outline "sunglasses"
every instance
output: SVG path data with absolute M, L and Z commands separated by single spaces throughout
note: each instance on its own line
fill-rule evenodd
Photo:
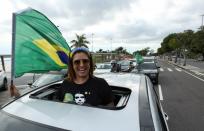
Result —
M 88 59 L 80 59 L 78 60 L 74 60 L 73 63 L 75 65 L 80 65 L 81 61 L 84 65 L 86 65 L 90 63 L 90 60 Z

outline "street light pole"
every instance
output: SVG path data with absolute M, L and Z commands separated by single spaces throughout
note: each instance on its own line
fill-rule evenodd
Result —
M 202 19 L 201 28 L 203 31 L 203 18 L 204 14 L 201 15 Z
M 111 39 L 111 60 L 112 58 L 112 37 Z

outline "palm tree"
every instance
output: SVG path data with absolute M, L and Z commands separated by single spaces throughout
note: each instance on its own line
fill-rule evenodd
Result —
M 74 40 L 73 40 L 70 42 L 74 44 L 70 47 L 72 48 L 73 47 L 77 48 L 75 47 L 84 47 L 88 48 L 89 47 L 85 44 L 89 44 L 90 42 L 86 40 L 85 34 L 80 35 L 82 36 L 76 34 L 76 38 L 78 39 Z

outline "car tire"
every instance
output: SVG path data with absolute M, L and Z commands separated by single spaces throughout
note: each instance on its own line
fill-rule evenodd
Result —
M 8 83 L 7 79 L 4 79 L 3 84 L 3 89 L 6 90 L 8 89 Z

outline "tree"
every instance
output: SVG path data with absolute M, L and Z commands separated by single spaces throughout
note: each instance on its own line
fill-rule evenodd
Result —
M 133 56 L 134 55 L 137 53 L 138 53 L 143 56 L 146 56 L 150 51 L 150 47 L 146 47 L 146 48 L 139 50 L 133 52 Z
M 162 48 L 161 47 L 157 49 L 157 51 L 158 55 L 162 55 L 164 52 Z
M 186 63 L 186 52 L 189 51 L 190 51 L 190 46 L 192 42 L 193 38 L 193 36 L 194 32 L 191 30 L 185 30 L 184 32 L 178 33 L 174 33 L 170 34 L 166 37 L 164 38 L 162 43 L 161 44 L 161 49 L 157 51 L 161 51 L 164 53 L 168 53 L 171 57 L 172 52 L 176 52 L 176 57 L 175 62 L 177 62 L 177 58 L 178 54 L 181 54 L 182 53 L 184 57 L 184 64 L 183 64 L 185 67 Z
M 186 64 L 186 52 L 189 51 L 190 51 L 190 47 L 193 39 L 193 34 L 195 33 L 191 30 L 186 30 L 183 32 L 178 34 L 177 39 L 181 42 L 182 46 L 181 44 L 181 50 L 184 57 L 184 61 L 183 66 L 187 65 Z
M 80 35 L 82 36 L 76 34 L 76 38 L 78 39 L 74 40 L 73 40 L 70 42 L 74 44 L 71 46 L 71 48 L 76 47 L 74 48 L 79 47 L 84 47 L 88 48 L 89 47 L 85 44 L 89 44 L 90 42 L 86 40 L 85 34 Z
M 168 36 L 164 38 L 162 44 L 161 42 L 161 47 L 164 53 L 165 52 L 166 54 L 166 52 L 170 52 L 174 50 L 173 49 L 170 45 L 169 42 L 172 38 L 174 38 L 176 34 L 174 32 L 173 34 L 169 34 Z
M 102 51 L 103 53 L 103 49 L 99 49 L 100 54 Z
M 179 55 L 181 52 L 181 47 L 182 43 L 178 40 L 178 33 L 177 35 L 176 33 L 172 35 L 172 37 L 168 42 L 169 47 L 172 49 L 173 49 L 173 50 L 176 54 L 176 56 L 174 61 L 176 64 L 177 60 L 177 59 Z
M 115 49 L 116 52 L 121 53 L 123 51 L 123 47 L 119 47 Z
M 194 35 L 194 37 L 191 44 L 191 51 L 195 53 L 200 53 L 202 55 L 203 59 L 202 59 L 204 62 L 204 30 L 201 30 L 197 31 Z

